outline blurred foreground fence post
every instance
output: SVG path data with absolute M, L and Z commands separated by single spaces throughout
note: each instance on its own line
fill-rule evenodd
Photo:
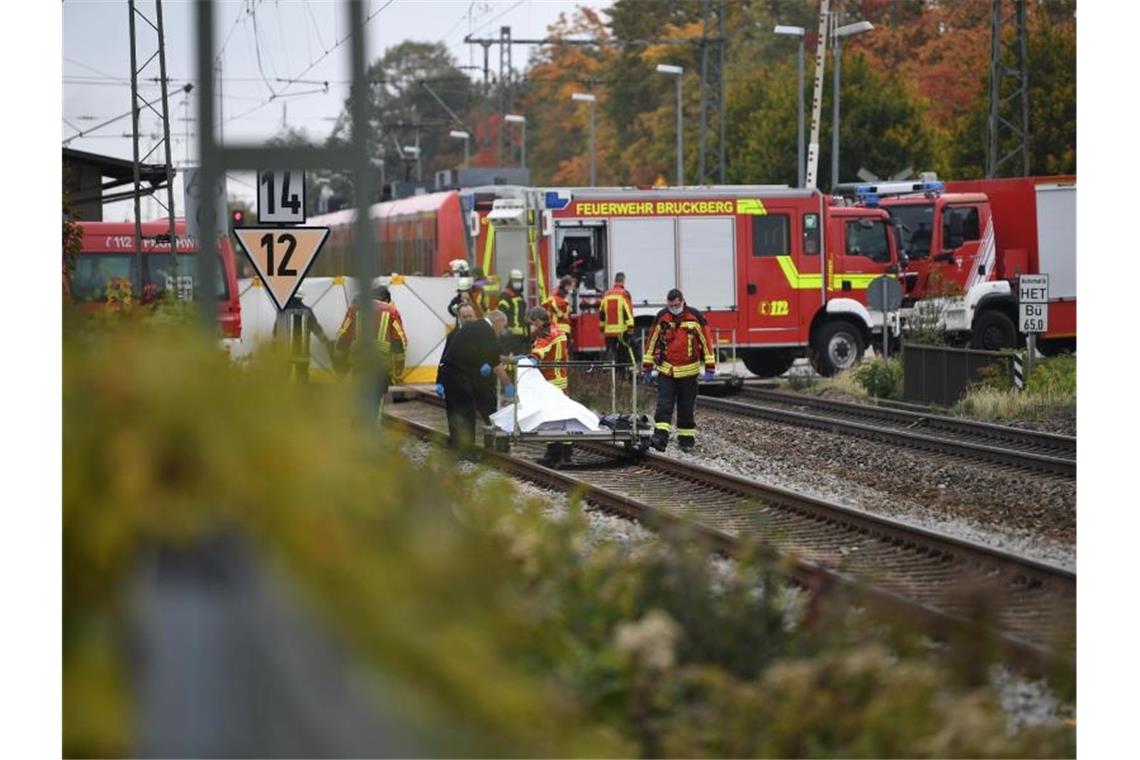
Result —
M 214 97 L 215 87 L 214 0 L 198 0 L 195 30 L 199 92 L 197 111 L 200 128 L 199 157 L 203 187 L 213 187 L 227 171 L 242 170 L 260 171 L 278 169 L 346 171 L 353 174 L 357 214 L 354 241 L 354 270 L 361 307 L 357 326 L 359 336 L 372 335 L 377 318 L 368 307 L 372 281 L 378 274 L 378 262 L 368 210 L 373 197 L 372 167 L 368 159 L 367 111 L 369 88 L 365 73 L 366 47 L 364 8 L 360 0 L 346 0 L 351 38 L 350 57 L 353 80 L 351 93 L 353 122 L 351 146 L 268 147 L 254 144 L 223 145 L 216 141 Z M 217 275 L 217 240 L 223 229 L 212 204 L 202 204 L 203 218 L 198 266 L 199 282 L 213 283 Z M 359 340 L 357 362 L 360 402 L 365 410 L 375 411 L 376 374 L 382 369 L 369 340 Z M 206 334 L 212 337 L 217 334 L 217 305 L 214 299 L 204 296 L 199 302 L 200 319 Z M 212 288 L 201 288 L 204 293 L 212 293 Z

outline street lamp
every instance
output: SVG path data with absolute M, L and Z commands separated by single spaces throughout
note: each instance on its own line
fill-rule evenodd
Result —
M 453 130 L 449 133 L 450 138 L 461 139 L 464 141 L 464 162 L 463 167 L 466 168 L 469 166 L 469 141 L 470 135 L 467 131 Z
M 506 114 L 504 118 L 506 122 L 511 123 L 521 124 L 521 150 L 520 167 L 526 168 L 526 120 L 525 116 L 517 114 Z
M 841 64 L 840 38 L 874 30 L 874 25 L 867 21 L 861 21 L 835 28 L 839 16 L 836 12 L 832 17 L 833 57 L 834 64 L 833 69 L 832 167 L 831 176 L 832 192 L 838 183 L 839 163 L 839 149 L 840 89 L 839 85 Z
M 804 47 L 805 29 L 802 27 L 778 25 L 774 28 L 774 34 L 792 36 L 798 38 L 798 75 L 797 79 L 798 121 L 797 139 L 798 153 L 798 179 L 797 186 L 803 188 L 805 179 L 804 111 Z
M 572 101 L 585 102 L 590 104 L 589 148 L 589 186 L 596 186 L 595 139 L 595 118 L 596 96 L 588 93 L 572 93 Z
M 683 135 L 682 118 L 683 114 L 682 103 L 682 93 L 683 67 L 675 65 L 659 64 L 655 67 L 657 72 L 669 75 L 676 76 L 676 89 L 677 93 L 676 112 L 676 181 L 678 187 L 684 186 L 683 167 Z

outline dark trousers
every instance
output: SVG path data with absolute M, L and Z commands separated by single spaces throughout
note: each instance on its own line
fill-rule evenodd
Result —
M 460 452 L 468 452 L 474 445 L 477 419 L 485 424 L 489 423 L 489 415 L 495 411 L 496 401 L 493 384 L 485 383 L 475 383 L 462 379 L 444 381 L 445 404 L 449 429 L 448 446 Z
M 448 447 L 463 452 L 467 451 L 472 447 L 475 435 L 476 405 L 474 393 L 469 383 L 461 380 L 444 382 L 445 402 L 449 430 Z
M 677 412 L 677 428 L 678 440 L 688 439 L 693 441 L 696 429 L 695 418 L 695 404 L 698 393 L 698 381 L 696 376 L 680 379 L 659 375 L 657 379 L 657 404 L 655 414 L 656 429 L 655 434 L 664 434 L 667 440 L 669 427 L 672 417 L 675 404 Z
M 606 358 L 621 366 L 628 366 L 637 362 L 634 352 L 629 342 L 629 335 L 625 333 L 614 336 L 605 336 Z

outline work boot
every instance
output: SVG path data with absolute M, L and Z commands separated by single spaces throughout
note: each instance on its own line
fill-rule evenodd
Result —
M 650 445 L 658 451 L 663 452 L 666 450 L 668 443 L 668 434 L 661 430 L 656 430 L 653 434 L 650 440 Z
M 692 452 L 695 448 L 695 440 L 693 437 L 685 436 L 684 437 L 678 436 L 678 444 L 681 451 L 685 453 Z

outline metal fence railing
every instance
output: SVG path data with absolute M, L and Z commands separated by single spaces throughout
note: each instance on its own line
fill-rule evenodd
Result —
M 926 404 L 932 403 L 950 407 L 964 396 L 970 384 L 979 380 L 985 374 L 996 371 L 993 365 L 1000 365 L 1002 373 L 1012 377 L 1013 354 L 1008 353 L 955 348 L 944 346 L 916 344 L 904 344 L 902 353 L 903 369 L 903 397 L 905 401 Z

